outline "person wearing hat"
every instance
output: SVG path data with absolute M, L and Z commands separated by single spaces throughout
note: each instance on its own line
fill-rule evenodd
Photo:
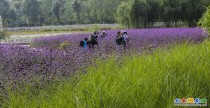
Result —
M 108 35 L 104 30 L 101 34 L 101 38 L 103 38 L 107 36 Z
M 122 52 L 122 44 L 123 38 L 121 34 L 121 31 L 119 31 L 117 32 L 116 41 L 116 50 L 118 54 L 121 54 Z
M 123 31 L 122 37 L 123 37 L 122 43 L 124 48 L 124 51 L 127 45 L 128 45 L 129 41 L 128 35 L 126 31 Z

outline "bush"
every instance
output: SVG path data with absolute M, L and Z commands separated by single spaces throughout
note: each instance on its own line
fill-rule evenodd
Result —
M 198 25 L 205 28 L 210 32 L 210 5 L 209 5 L 206 11 L 203 16 L 198 23 Z
M 0 15 L 0 41 L 5 39 L 9 36 L 6 30 L 4 30 L 2 20 Z
M 66 48 L 68 47 L 72 44 L 68 41 L 66 41 L 64 42 L 59 45 L 59 49 L 64 50 L 68 49 Z
M 0 40 L 4 40 L 9 37 L 9 35 L 6 30 L 2 30 L 4 31 L 0 31 Z

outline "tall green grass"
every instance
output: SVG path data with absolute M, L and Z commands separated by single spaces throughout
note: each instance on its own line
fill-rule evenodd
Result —
M 105 61 L 98 60 L 96 66 L 92 66 L 88 68 L 88 72 L 85 74 L 78 74 L 69 80 L 67 81 L 61 81 L 48 86 L 44 89 L 39 90 L 29 86 L 26 88 L 19 91 L 10 91 L 7 100 L 5 100 L 4 107 L 15 108 L 170 108 L 175 107 L 173 102 L 175 98 L 188 98 L 192 97 L 197 98 L 207 98 L 209 105 L 210 95 L 210 41 L 207 41 L 199 45 L 188 44 L 180 45 L 168 50 L 159 49 L 151 54 L 146 54 L 127 56 L 120 58 L 113 57 Z

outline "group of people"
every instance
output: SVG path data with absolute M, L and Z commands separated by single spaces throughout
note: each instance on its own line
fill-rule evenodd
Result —
M 124 51 L 126 47 L 129 43 L 128 33 L 126 31 L 122 30 L 117 32 L 116 43 L 116 47 L 124 46 L 123 47 Z
M 98 35 L 99 33 L 95 31 L 93 31 L 93 33 L 89 35 L 89 38 L 85 38 L 85 39 L 80 41 L 80 45 L 78 46 L 85 48 L 85 49 L 90 48 L 91 50 L 91 47 L 94 51 L 94 46 L 97 45 L 98 45 Z M 101 38 L 105 38 L 108 34 L 104 31 L 101 33 Z
M 79 46 L 85 48 L 85 49 L 89 48 L 94 50 L 94 46 L 99 44 L 98 41 L 98 35 L 99 33 L 95 31 L 93 31 L 93 33 L 89 35 L 89 38 L 84 38 L 84 40 L 81 40 Z M 126 31 L 122 30 L 117 32 L 116 41 L 116 46 L 117 48 L 123 46 L 124 51 L 129 42 L 128 33 Z M 100 36 L 101 39 L 105 38 L 108 34 L 104 31 L 103 31 Z

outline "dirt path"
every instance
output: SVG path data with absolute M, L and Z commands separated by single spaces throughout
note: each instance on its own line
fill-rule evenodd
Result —
M 74 33 L 70 32 L 68 33 L 56 33 L 50 34 L 52 33 L 48 34 L 37 34 L 23 35 L 13 35 L 9 37 L 11 38 L 7 40 L 6 43 L 17 44 L 21 44 L 28 43 L 28 44 L 34 39 L 40 37 L 55 36 L 59 35 L 74 34 L 78 34 L 83 32 L 72 32 Z

